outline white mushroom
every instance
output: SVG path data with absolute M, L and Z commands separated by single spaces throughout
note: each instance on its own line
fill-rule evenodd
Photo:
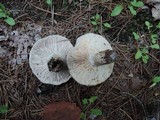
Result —
M 152 9 L 152 17 L 154 17 L 154 20 L 159 20 L 160 18 L 160 4 L 158 4 L 154 5 L 154 7 Z
M 116 53 L 112 51 L 112 49 L 108 41 L 103 37 L 99 35 L 91 33 L 89 33 L 82 36 L 77 39 L 75 47 L 71 49 L 68 53 L 67 58 L 67 64 L 71 75 L 79 84 L 90 86 L 99 84 L 105 81 L 111 74 L 113 70 L 114 62 L 114 61 L 116 57 Z
M 33 46 L 30 52 L 29 63 L 32 70 L 32 71 L 41 82 L 55 85 L 59 85 L 69 80 L 71 76 L 70 76 L 66 63 L 66 59 L 68 51 L 73 47 L 69 40 L 66 38 L 59 35 L 52 35 L 47 37 L 46 37 L 37 41 Z
M 146 3 L 151 6 L 152 6 L 151 10 L 152 14 L 152 16 L 154 19 L 155 20 L 159 20 L 160 18 L 160 0 L 146 0 Z M 147 7 L 146 5 L 145 7 Z
M 146 0 L 146 3 L 160 3 L 160 0 Z

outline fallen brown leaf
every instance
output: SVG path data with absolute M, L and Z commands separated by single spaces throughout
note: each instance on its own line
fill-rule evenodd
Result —
M 44 107 L 43 114 L 43 120 L 80 120 L 80 115 L 81 111 L 79 107 L 77 107 L 75 103 L 66 102 L 62 101 L 63 102 L 58 102 L 51 104 L 48 105 Z

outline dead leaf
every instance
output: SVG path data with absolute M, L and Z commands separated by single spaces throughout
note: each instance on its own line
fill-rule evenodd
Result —
M 80 120 L 80 115 L 81 111 L 79 107 L 76 106 L 76 104 L 68 102 L 61 101 L 63 102 L 58 102 L 51 104 L 48 105 L 44 107 L 43 114 L 43 120 Z

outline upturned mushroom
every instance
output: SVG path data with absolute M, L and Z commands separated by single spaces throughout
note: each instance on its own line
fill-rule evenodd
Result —
M 97 85 L 105 81 L 111 74 L 113 70 L 114 62 L 116 58 L 116 53 L 113 51 L 111 46 L 107 40 L 103 37 L 97 34 L 90 33 L 84 34 L 86 35 L 81 36 L 77 39 L 75 47 L 71 49 L 68 53 L 67 58 L 67 64 L 71 75 L 78 83 L 83 85 L 90 86 Z
M 68 81 L 70 78 L 71 77 L 68 70 L 66 63 L 67 54 L 69 50 L 73 47 L 69 40 L 66 38 L 59 35 L 52 35 L 47 37 L 46 37 L 39 40 L 34 44 L 30 52 L 29 63 L 32 70 L 32 71 L 35 75 L 41 82 L 55 85 L 59 85 Z

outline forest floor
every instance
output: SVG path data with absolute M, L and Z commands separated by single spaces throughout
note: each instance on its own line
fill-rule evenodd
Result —
M 80 1 L 76 0 L 54 0 L 54 19 L 51 19 L 51 12 L 50 7 L 46 4 L 45 0 L 15 0 L 11 1 L 1 0 L 1 1 L 16 21 L 16 26 L 9 26 L 0 19 L 0 36 L 4 34 L 6 38 L 5 40 L 0 40 L 0 46 L 1 50 L 0 57 L 0 105 L 8 105 L 8 112 L 4 114 L 0 114 L 0 120 L 41 120 L 44 106 L 48 105 L 50 103 L 61 101 L 66 101 L 74 103 L 83 110 L 84 108 L 82 101 L 85 98 L 89 98 L 94 95 L 98 97 L 94 104 L 88 106 L 86 113 L 88 117 L 90 108 L 100 108 L 103 114 L 93 120 L 160 120 L 160 86 L 158 83 L 155 87 L 150 87 L 153 78 L 160 75 L 160 50 L 149 49 L 149 59 L 146 64 L 141 61 L 143 60 L 136 60 L 134 57 L 139 44 L 148 44 L 148 36 L 147 28 L 144 23 L 149 20 L 154 25 L 159 22 L 153 20 L 151 13 L 149 9 L 145 10 L 139 9 L 137 15 L 133 16 L 125 6 L 121 14 L 111 18 L 110 13 L 117 4 L 128 4 L 123 0 L 107 0 L 102 2 L 102 0 L 92 0 L 89 2 L 85 0 Z M 72 79 L 70 79 L 67 83 L 57 86 L 41 83 L 35 76 L 30 68 L 28 60 L 29 56 L 29 52 L 36 40 L 53 34 L 58 34 L 67 37 L 74 46 L 77 38 L 82 35 L 90 32 L 97 33 L 108 39 L 112 47 L 117 53 L 117 59 L 115 63 L 113 72 L 109 79 L 100 85 L 88 87 L 79 84 Z M 101 16 L 99 23 L 95 26 L 91 24 L 91 18 L 97 14 Z M 132 34 L 132 32 L 137 32 L 140 36 L 141 43 L 137 43 Z M 106 22 L 111 24 L 111 28 L 105 28 L 101 25 Z M 160 36 L 160 31 L 156 31 L 159 36 Z M 87 117 L 88 120 L 91 118 Z

